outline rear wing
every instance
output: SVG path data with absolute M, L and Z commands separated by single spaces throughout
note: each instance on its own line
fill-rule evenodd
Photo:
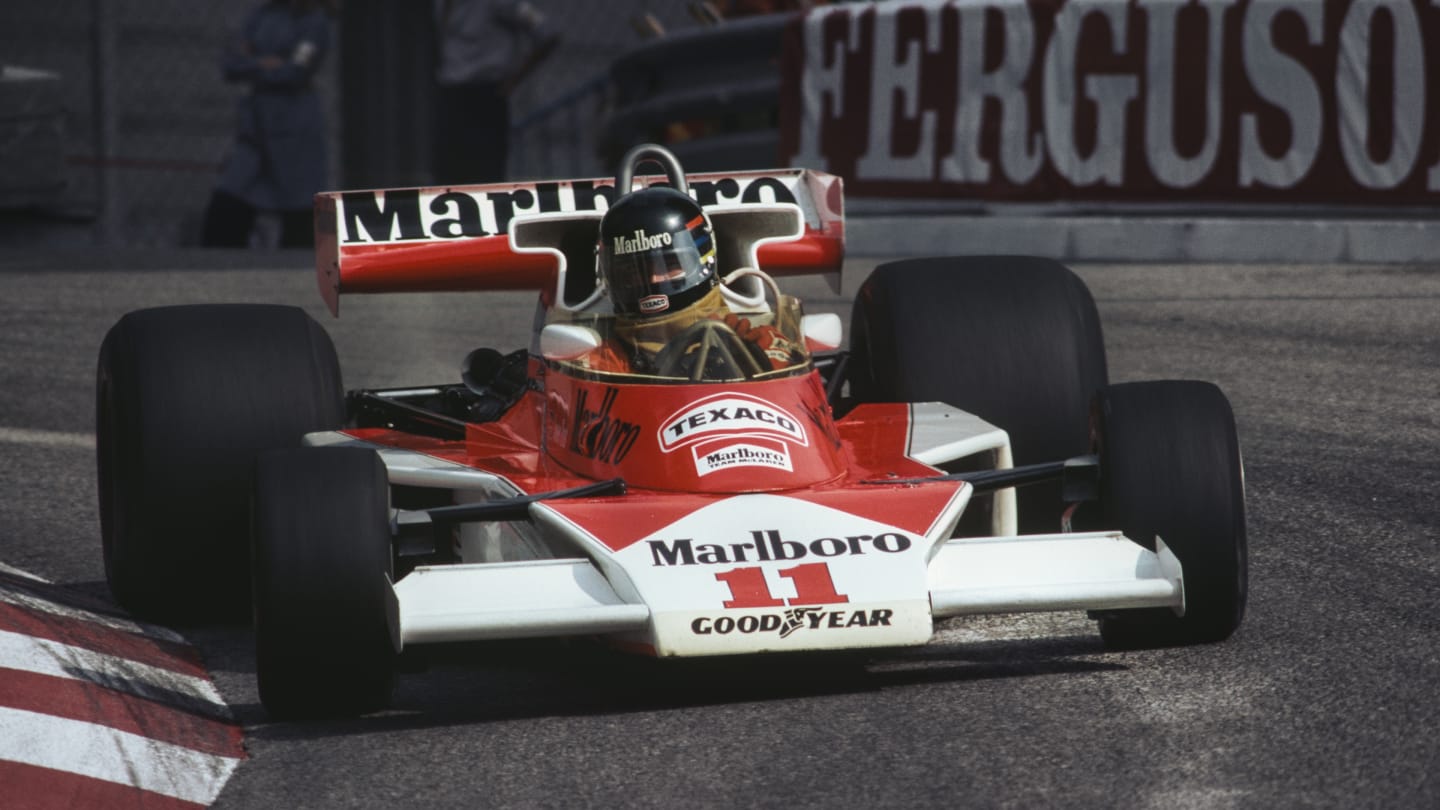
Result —
M 548 303 L 566 303 L 564 268 L 569 263 L 572 277 L 593 275 L 598 219 L 616 196 L 613 178 L 320 193 L 315 199 L 316 267 L 319 289 L 332 314 L 338 314 L 341 293 L 501 290 L 538 290 Z M 757 209 L 797 208 L 804 228 L 782 240 L 765 233 L 729 235 L 731 264 L 755 263 L 772 276 L 824 274 L 838 291 L 844 254 L 843 190 L 840 177 L 806 169 L 687 175 L 691 194 L 705 209 L 721 213 L 753 206 Z M 528 229 L 530 234 L 552 233 L 554 243 L 539 249 L 532 242 L 517 248 L 511 235 L 515 224 L 542 219 L 557 225 Z M 664 180 L 660 176 L 636 177 L 637 188 Z M 759 222 L 765 218 L 728 217 L 733 222 Z

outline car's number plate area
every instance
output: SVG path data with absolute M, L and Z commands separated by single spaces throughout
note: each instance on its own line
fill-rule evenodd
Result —
M 816 504 L 780 497 L 750 497 L 721 502 L 699 510 L 615 554 L 652 612 L 652 645 L 658 655 L 697 655 L 924 644 L 932 632 L 925 568 L 927 538 Z

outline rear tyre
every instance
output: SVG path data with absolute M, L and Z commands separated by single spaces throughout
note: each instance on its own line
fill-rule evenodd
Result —
M 395 657 L 386 615 L 393 562 L 389 515 L 389 489 L 385 468 L 377 453 L 367 448 L 282 449 L 261 454 L 257 465 L 255 494 L 254 597 L 257 678 L 262 705 L 277 719 L 356 715 L 387 707 L 394 682 Z
M 97 454 L 101 527 L 107 581 L 118 603 L 143 618 L 180 623 L 244 616 L 248 598 L 249 491 L 258 450 L 297 445 L 304 433 L 340 427 L 344 420 L 343 389 L 334 345 L 321 327 L 299 308 L 261 305 L 202 305 L 151 309 L 128 313 L 109 331 L 101 347 L 97 373 Z
M 1153 549 L 1157 535 L 1181 562 L 1186 598 L 1185 616 L 1178 617 L 1169 609 L 1116 611 L 1098 615 L 1100 631 L 1108 647 L 1129 648 L 1215 642 L 1229 637 L 1242 621 L 1247 600 L 1247 546 L 1242 464 L 1231 407 L 1223 393 L 1213 384 L 1194 381 L 1158 381 L 1112 385 L 1097 394 L 1094 415 L 1096 440 L 1101 458 L 1101 501 L 1106 525 Z
M 941 401 L 975 414 L 1009 432 L 1015 464 L 1055 461 L 1089 452 L 1087 414 L 1091 397 L 1107 380 L 1106 358 L 1097 309 L 1084 283 L 1066 267 L 1049 259 L 1018 256 L 909 259 L 880 265 L 860 288 L 853 311 L 849 379 L 852 397 L 859 402 Z M 1019 530 L 1028 533 L 1060 531 L 1063 508 L 1058 484 L 1036 484 L 1018 490 Z

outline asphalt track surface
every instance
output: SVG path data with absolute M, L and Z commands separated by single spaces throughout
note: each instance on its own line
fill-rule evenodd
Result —
M 947 621 L 930 647 L 872 655 L 667 664 L 559 644 L 478 646 L 446 651 L 425 671 L 403 675 L 392 711 L 348 722 L 271 724 L 256 700 L 250 633 L 241 627 L 185 627 L 245 728 L 249 754 L 214 805 L 222 808 L 454 806 L 659 807 L 1440 807 L 1440 536 L 1435 515 L 1440 480 L 1440 269 L 1348 266 L 1089 266 L 1076 268 L 1098 298 L 1114 380 L 1191 377 L 1218 382 L 1234 403 L 1246 464 L 1251 545 L 1251 600 L 1245 624 L 1233 639 L 1218 646 L 1108 653 L 1082 613 Z M 338 321 L 323 312 L 304 256 L 280 253 L 206 257 L 178 255 L 0 255 L 0 561 L 104 599 L 91 439 L 95 353 L 109 324 L 130 308 L 182 302 L 263 301 L 302 304 L 322 319 L 336 340 L 350 388 L 456 380 L 458 360 L 474 346 L 521 347 L 533 309 L 530 295 L 408 295 L 346 299 Z M 811 310 L 842 311 L 872 262 L 857 262 L 841 296 L 805 284 Z

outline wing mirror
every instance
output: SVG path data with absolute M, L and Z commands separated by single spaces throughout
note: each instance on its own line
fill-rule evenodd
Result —
M 843 326 L 840 316 L 834 313 L 818 313 L 803 316 L 801 320 L 801 333 L 812 351 L 831 351 L 839 348 L 843 340 Z
M 600 335 L 593 329 L 581 325 L 557 323 L 545 326 L 540 333 L 540 348 L 542 356 L 549 361 L 568 361 L 582 356 L 600 347 L 603 343 Z

